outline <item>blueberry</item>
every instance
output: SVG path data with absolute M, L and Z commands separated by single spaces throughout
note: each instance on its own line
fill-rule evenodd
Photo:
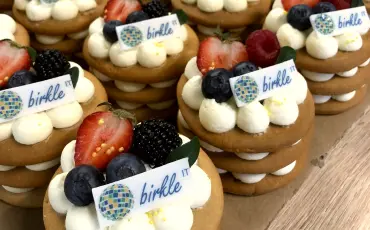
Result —
M 220 68 L 216 69 L 215 69 L 208 72 L 202 82 L 202 89 L 203 95 L 207 98 L 216 100 L 216 102 L 221 103 L 226 101 L 230 99 L 233 95 L 231 89 L 229 79 L 233 76 L 232 72 L 229 71 L 225 69 Z
M 312 10 L 309 6 L 301 4 L 300 5 L 296 5 L 291 8 L 288 13 L 287 18 L 288 23 L 293 27 L 301 31 L 303 31 L 309 29 L 311 26 L 309 18 L 312 14 Z
M 126 24 L 129 24 L 142 21 L 150 19 L 147 13 L 146 13 L 142 11 L 135 11 L 128 15 L 128 16 L 126 20 Z
M 336 11 L 336 8 L 332 3 L 328 2 L 320 2 L 314 6 L 312 10 L 313 14 L 317 14 L 329 12 Z
M 87 165 L 82 165 L 73 169 L 67 174 L 64 185 L 64 191 L 67 198 L 70 202 L 77 206 L 86 206 L 94 202 L 92 191 L 92 188 L 98 187 L 104 185 L 104 176 L 98 169 L 93 166 Z
M 25 70 L 21 70 L 14 73 L 9 80 L 7 84 L 7 88 L 13 88 L 30 84 L 36 82 L 36 75 L 32 72 Z
M 103 28 L 103 33 L 106 40 L 112 43 L 116 42 L 118 39 L 118 37 L 116 31 L 116 27 L 119 26 L 123 25 L 123 23 L 121 21 L 117 20 L 113 20 L 106 22 Z
M 140 159 L 135 155 L 128 153 L 124 153 L 126 154 L 121 154 L 111 160 L 107 167 L 106 174 L 107 179 L 107 183 L 111 183 L 117 181 L 142 173 L 146 171 L 146 169 L 144 165 Z
M 246 61 L 244 62 L 238 63 L 233 69 L 233 75 L 236 76 L 240 76 L 244 74 L 252 72 L 258 70 L 257 66 L 251 62 Z

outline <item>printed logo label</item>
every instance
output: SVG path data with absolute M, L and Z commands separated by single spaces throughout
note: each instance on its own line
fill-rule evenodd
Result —
M 348 9 L 331 12 L 320 14 L 315 14 L 310 16 L 310 21 L 313 28 L 319 36 L 335 36 L 340 35 L 346 32 L 355 31 L 362 31 L 370 27 L 370 22 L 365 6 L 360 6 L 362 7 L 357 7 Z
M 118 36 L 120 45 L 122 50 L 128 50 L 138 46 L 142 43 L 150 40 L 159 42 L 164 40 L 171 36 L 173 36 L 181 27 L 180 23 L 176 14 L 171 15 L 147 20 L 135 23 L 120 26 L 116 27 L 116 31 Z
M 188 157 L 163 166 L 137 175 L 129 178 L 106 185 L 95 188 L 92 190 L 99 223 L 101 229 L 112 225 L 117 221 L 136 213 L 144 213 L 184 199 L 187 195 L 189 191 L 188 181 L 191 178 Z
M 20 117 L 44 111 L 75 101 L 75 95 L 73 86 L 70 75 L 65 75 L 60 77 L 44 81 L 23 86 L 0 91 L 0 123 L 7 122 Z
M 279 90 L 287 87 L 292 84 L 293 78 L 290 76 L 295 72 L 297 72 L 293 59 L 267 68 L 262 69 L 236 77 L 230 78 L 230 83 L 233 94 L 238 107 L 241 107 L 254 101 L 257 100 L 259 101 L 270 97 Z

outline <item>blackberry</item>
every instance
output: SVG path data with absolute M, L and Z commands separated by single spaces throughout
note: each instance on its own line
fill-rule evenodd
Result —
M 42 81 L 54 78 L 61 76 L 66 73 L 66 72 L 70 67 L 70 65 L 66 58 L 60 51 L 56 50 L 47 50 L 37 55 L 34 65 L 34 69 L 36 70 L 37 74 L 38 80 Z
M 175 126 L 163 120 L 152 119 L 142 122 L 135 126 L 134 130 L 133 143 L 131 149 L 131 151 L 140 157 L 144 162 L 148 164 L 152 167 L 159 167 L 165 164 L 166 159 L 171 152 L 177 148 L 182 144 L 182 140 L 176 130 Z
M 154 0 L 146 4 L 142 7 L 143 11 L 151 18 L 155 18 L 159 17 L 166 16 L 169 14 L 169 10 L 167 6 L 159 0 Z

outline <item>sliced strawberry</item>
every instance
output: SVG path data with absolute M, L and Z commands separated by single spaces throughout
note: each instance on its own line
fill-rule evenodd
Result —
M 322 0 L 322 2 L 329 2 L 333 4 L 335 6 L 336 10 L 341 10 L 350 8 L 351 2 L 351 0 Z
M 122 22 L 123 23 L 125 23 L 126 19 L 127 19 L 128 15 L 135 11 L 140 11 L 141 9 L 141 4 L 136 0 L 109 0 L 105 8 L 104 14 L 104 18 L 105 22 L 107 22 L 113 20 L 118 20 Z
M 117 111 L 101 112 L 97 112 L 92 114 L 85 118 L 78 131 L 75 150 L 75 155 L 74 157 L 76 166 L 83 165 L 83 164 L 92 165 L 99 169 L 104 170 L 108 164 L 115 156 L 128 151 L 131 145 L 133 136 L 133 126 L 130 120 L 123 116 L 122 110 L 115 110 Z
M 209 37 L 201 42 L 198 53 L 197 58 L 197 65 L 200 71 L 205 75 L 209 71 L 216 68 L 222 68 L 230 70 L 237 64 L 244 61 L 248 61 L 248 57 L 245 46 L 242 43 L 234 41 L 235 42 L 222 41 L 216 37 Z
M 310 6 L 311 8 L 315 6 L 319 1 L 320 3 L 320 0 L 281 0 L 282 2 L 282 4 L 285 10 L 288 11 L 290 10 L 290 8 L 296 5 L 303 4 Z
M 10 77 L 16 72 L 20 70 L 29 70 L 31 66 L 31 58 L 26 48 L 21 47 L 9 40 L 2 40 L 0 43 L 0 88 L 5 86 Z

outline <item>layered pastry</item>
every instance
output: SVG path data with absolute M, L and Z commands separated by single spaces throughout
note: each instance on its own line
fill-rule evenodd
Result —
M 292 2 L 284 1 L 276 0 L 275 8 L 267 15 L 264 25 L 264 28 L 276 33 L 281 46 L 290 46 L 297 50 L 297 57 L 296 64 L 302 74 L 307 80 L 308 86 L 314 97 L 316 110 L 316 114 L 336 114 L 341 113 L 349 109 L 358 104 L 363 100 L 366 93 L 366 82 L 367 78 L 370 73 L 370 67 L 368 67 L 370 55 L 369 25 L 358 31 L 347 32 L 337 36 L 319 36 L 312 29 L 311 24 L 309 19 L 310 15 L 346 9 L 350 8 L 350 3 L 343 0 L 334 0 L 319 2 L 315 0 L 310 2 L 305 5 L 296 5 Z
M 307 89 L 307 84 L 304 78 L 296 71 L 289 75 L 292 81 L 290 86 L 273 92 L 271 96 L 262 101 L 254 101 L 238 108 L 232 92 L 230 82 L 231 78 L 254 72 L 261 68 L 272 66 L 276 63 L 281 51 L 277 38 L 273 33 L 267 30 L 257 30 L 250 35 L 246 41 L 246 48 L 241 42 L 222 42 L 213 36 L 201 42 L 198 55 L 189 61 L 184 73 L 179 82 L 177 90 L 177 95 L 179 106 L 178 122 L 180 132 L 188 137 L 199 136 L 201 145 L 208 154 L 219 171 L 225 192 L 240 195 L 260 195 L 281 187 L 292 181 L 305 167 L 312 135 L 314 115 L 314 105 L 312 96 Z M 239 92 L 253 89 L 246 88 Z
M 126 50 L 122 50 L 116 32 L 116 27 L 121 25 L 144 21 L 168 15 L 169 11 L 164 4 L 157 0 L 151 1 L 143 5 L 136 0 L 110 0 L 106 8 L 104 18 L 98 18 L 90 25 L 89 32 L 90 34 L 85 41 L 83 51 L 84 57 L 93 72 L 103 83 L 108 93 L 109 99 L 119 107 L 129 111 L 135 114 L 138 120 L 143 120 L 154 117 L 161 118 L 175 117 L 177 112 L 176 95 L 176 84 L 186 63 L 198 52 L 199 41 L 193 30 L 188 25 L 181 25 L 181 28 L 161 42 L 153 40 L 149 40 L 131 49 Z M 125 5 L 124 10 L 119 11 L 122 1 Z
M 3 40 L 8 39 L 13 41 L 22 46 L 29 46 L 30 44 L 30 39 L 27 31 L 23 26 L 16 22 L 15 22 L 13 18 L 6 14 L 0 14 L 0 21 L 2 22 L 0 26 L 0 40 Z
M 61 151 L 65 145 L 75 138 L 77 129 L 84 117 L 93 112 L 104 108 L 97 109 L 97 105 L 107 100 L 107 96 L 101 83 L 90 73 L 84 70 L 75 63 L 69 62 L 59 51 L 49 50 L 38 54 L 34 63 L 32 63 L 31 57 L 26 48 L 20 47 L 8 40 L 2 40 L 0 44 L 0 64 L 1 68 L 0 77 L 0 115 L 2 119 L 9 117 L 14 111 L 16 104 L 10 104 L 17 102 L 9 98 L 3 89 L 11 89 L 30 84 L 36 84 L 63 75 L 72 67 L 78 67 L 78 80 L 74 89 L 76 100 L 72 103 L 61 105 L 45 111 L 28 115 L 0 124 L 0 200 L 16 206 L 27 207 L 41 207 L 44 193 L 48 184 L 59 164 Z
M 97 215 L 92 194 L 92 189 L 108 183 L 113 183 L 160 167 L 167 164 L 166 158 L 174 151 L 190 141 L 187 137 L 178 134 L 174 126 L 162 120 L 148 120 L 134 125 L 125 117 L 128 113 L 119 110 L 95 113 L 85 119 L 78 132 L 76 141 L 72 141 L 64 148 L 61 159 L 61 167 L 56 173 L 50 184 L 44 200 L 43 211 L 45 230 L 70 230 L 79 229 L 94 230 L 99 229 Z M 191 176 L 187 185 L 192 189 L 186 194 L 187 198 L 145 213 L 134 213 L 115 222 L 108 229 L 118 230 L 218 230 L 223 210 L 223 195 L 221 181 L 216 169 L 205 153 L 201 150 L 198 157 L 193 159 L 194 164 L 190 168 Z M 103 121 L 105 128 L 99 127 Z M 89 139 L 93 143 L 87 143 Z M 116 209 L 116 213 L 120 211 Z
M 91 22 L 100 16 L 103 13 L 107 0 L 56 0 L 52 1 L 40 0 L 15 0 L 13 7 L 13 17 L 31 33 L 31 45 L 38 51 L 50 49 L 56 49 L 61 51 L 65 54 L 74 54 L 82 51 L 82 47 L 83 41 L 88 34 L 88 28 Z
M 213 36 L 217 33 L 222 32 L 229 32 L 234 37 L 240 37 L 245 30 L 247 26 L 255 24 L 261 24 L 270 9 L 272 1 L 270 0 L 214 0 L 171 0 L 173 8 L 182 10 L 187 14 L 192 25 L 196 26 L 198 32 L 201 40 L 208 36 Z

